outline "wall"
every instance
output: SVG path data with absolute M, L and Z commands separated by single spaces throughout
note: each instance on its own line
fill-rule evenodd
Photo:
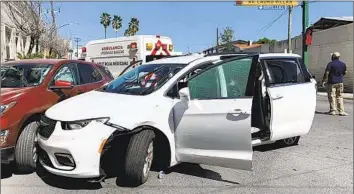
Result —
M 345 78 L 345 92 L 353 93 L 353 27 L 353 23 L 341 26 L 325 30 L 319 31 L 313 33 L 312 45 L 308 48 L 309 54 L 309 63 L 307 66 L 311 73 L 316 76 L 316 81 L 321 82 L 326 65 L 330 62 L 330 53 L 335 52 L 339 52 L 341 55 L 341 60 L 346 63 L 348 72 Z M 287 40 L 282 40 L 284 41 L 279 41 L 271 45 L 267 44 L 263 45 L 260 47 L 244 50 L 247 52 L 279 52 L 283 53 L 286 48 L 287 50 Z M 302 36 L 297 36 L 292 39 L 292 52 L 301 55 L 302 53 Z
M 345 92 L 353 93 L 353 23 L 348 25 L 347 25 L 329 29 L 323 31 L 315 32 L 313 36 L 313 44 L 309 48 L 309 62 L 308 67 L 312 73 L 316 76 L 316 80 L 321 81 L 323 76 L 324 71 L 326 66 L 330 60 L 330 53 L 335 52 L 339 52 L 341 55 L 340 59 L 347 64 L 347 74 L 345 78 Z

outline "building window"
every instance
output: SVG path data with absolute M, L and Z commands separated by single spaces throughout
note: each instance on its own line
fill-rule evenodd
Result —
M 10 48 L 7 44 L 6 47 L 6 59 L 10 59 Z
M 5 26 L 5 39 L 6 51 L 5 49 L 6 54 L 5 52 L 6 59 L 10 59 L 11 55 L 10 57 L 10 44 L 12 36 L 12 29 L 7 26 Z
M 12 29 L 6 26 L 5 27 L 5 32 L 6 40 L 6 44 L 9 44 L 11 40 L 12 30 Z
M 27 37 L 25 36 L 22 37 L 23 43 L 23 50 L 25 50 L 26 49 Z

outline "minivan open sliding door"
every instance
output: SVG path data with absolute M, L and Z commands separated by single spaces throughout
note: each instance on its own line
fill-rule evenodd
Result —
M 187 82 L 189 94 L 189 100 L 181 100 L 175 104 L 174 111 L 175 141 L 177 161 L 219 166 L 237 169 L 252 170 L 252 164 L 251 122 L 251 114 L 254 76 L 249 76 L 255 71 L 258 60 L 258 55 L 249 55 L 249 56 L 230 58 L 214 64 L 189 78 Z
M 270 99 L 271 109 L 271 114 L 270 125 L 271 135 L 270 140 L 274 141 L 307 134 L 311 128 L 315 113 L 316 103 L 316 83 L 312 81 L 310 75 L 307 71 L 306 67 L 300 63 L 299 59 L 295 58 L 279 58 L 273 59 L 262 59 L 261 62 L 264 69 L 265 69 L 267 90 Z

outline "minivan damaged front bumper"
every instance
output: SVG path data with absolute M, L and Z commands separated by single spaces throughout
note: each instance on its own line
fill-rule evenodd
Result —
M 51 136 L 47 139 L 38 134 L 38 139 L 39 153 L 38 151 L 39 161 L 45 169 L 51 173 L 61 176 L 76 178 L 96 178 L 101 176 L 100 165 L 100 160 L 103 148 L 107 140 L 117 129 L 99 122 L 92 122 L 80 129 L 72 130 L 63 130 L 62 127 L 61 122 L 56 122 L 55 129 Z

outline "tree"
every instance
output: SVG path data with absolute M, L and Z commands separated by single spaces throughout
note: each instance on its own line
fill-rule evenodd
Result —
M 269 39 L 265 37 L 263 38 L 262 38 L 258 40 L 255 42 L 253 43 L 260 44 L 272 44 L 276 42 L 276 40 L 274 39 Z
M 105 34 L 105 39 L 106 37 L 106 30 L 108 26 L 109 26 L 111 22 L 111 18 L 110 14 L 109 14 L 105 12 L 100 16 L 100 23 L 104 26 Z
M 22 59 L 34 59 L 43 58 L 44 56 L 44 54 L 42 53 L 36 53 L 28 55 L 27 55 L 24 53 L 20 54 L 22 53 L 17 53 L 17 58 Z
M 132 36 L 136 35 L 136 34 L 139 30 L 139 20 L 137 18 L 133 17 L 129 23 L 128 30 L 127 28 L 124 34 L 124 36 Z
M 39 40 L 41 36 L 45 30 L 45 25 L 41 19 L 40 15 L 41 11 L 42 2 L 36 1 L 3 1 L 4 5 L 8 8 L 6 12 L 13 24 L 16 30 L 18 30 L 21 35 L 30 38 L 30 43 L 29 48 L 26 55 L 31 55 L 35 46 L 36 46 L 36 52 L 38 52 L 39 44 Z
M 122 27 L 122 18 L 120 16 L 114 15 L 113 18 L 112 22 L 112 26 L 115 32 L 116 32 L 116 37 L 117 35 L 118 30 Z
M 46 58 L 55 58 L 59 57 L 59 58 L 67 54 L 69 49 L 69 41 L 62 38 L 60 35 L 51 33 L 52 28 L 50 26 L 41 37 L 40 40 L 40 44 L 41 48 L 46 49 L 49 51 L 47 54 Z
M 68 54 L 69 50 L 69 41 L 62 38 L 58 36 L 57 35 L 54 41 L 55 48 L 54 46 L 53 48 L 53 52 L 55 57 L 57 58 L 61 58 L 67 54 Z
M 232 43 L 234 39 L 234 32 L 231 27 L 227 27 L 222 31 L 224 32 L 220 33 L 220 40 L 221 44 L 222 44 L 226 45 L 226 49 L 229 53 L 230 52 L 233 50 L 233 46 Z

